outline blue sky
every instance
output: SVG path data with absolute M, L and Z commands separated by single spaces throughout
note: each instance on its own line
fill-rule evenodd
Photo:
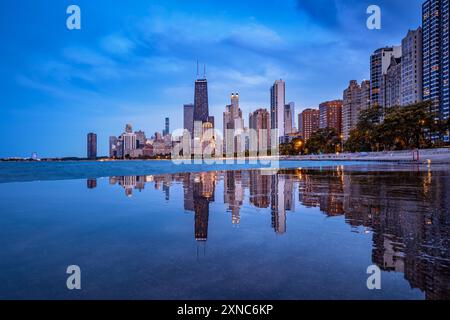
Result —
M 132 123 L 135 130 L 142 129 L 149 135 L 162 130 L 166 115 L 171 118 L 171 130 L 182 127 L 182 105 L 193 102 L 193 87 L 196 74 L 196 59 L 206 65 L 209 84 L 210 111 L 221 129 L 222 114 L 231 92 L 239 92 L 247 124 L 249 111 L 269 106 L 269 89 L 275 80 L 281 78 L 287 81 L 287 100 L 296 102 L 298 112 L 307 107 L 314 107 L 327 100 L 340 98 L 350 79 L 369 79 L 369 56 L 372 51 L 382 46 L 399 44 L 408 31 L 421 25 L 421 0 L 338 0 L 224 1 L 201 0 L 159 1 L 144 0 L 122 1 L 98 0 L 5 0 L 0 2 L 0 34 L 2 41 L 0 65 L 0 133 L 3 138 L 0 149 L 0 157 L 28 156 L 35 151 L 40 156 L 86 156 L 86 133 L 92 131 L 98 134 L 99 154 L 107 155 L 108 136 L 121 134 L 126 123 Z M 376 3 L 382 8 L 382 29 L 373 31 L 366 29 L 366 7 Z M 66 28 L 66 8 L 73 3 L 79 5 L 82 13 L 82 29 L 70 31 Z

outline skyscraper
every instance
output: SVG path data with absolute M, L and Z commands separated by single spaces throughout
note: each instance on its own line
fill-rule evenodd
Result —
M 97 135 L 94 133 L 89 133 L 87 136 L 87 158 L 90 159 L 96 159 L 97 157 Z
M 359 85 L 356 80 L 351 80 L 349 86 L 344 92 L 343 97 L 342 120 L 343 135 L 345 140 L 349 139 L 350 131 L 356 128 L 361 111 L 368 109 L 370 106 L 370 81 L 366 80 Z
M 271 88 L 270 93 L 271 91 L 271 129 L 278 129 L 278 135 L 281 139 L 285 134 L 285 121 L 284 117 L 285 111 L 285 81 L 281 80 L 277 80 Z
M 194 122 L 199 121 L 203 123 L 209 121 L 209 115 L 208 92 L 208 86 L 207 81 L 205 76 L 203 79 L 197 79 L 195 82 L 194 106 Z
M 257 144 L 258 151 L 264 152 L 270 149 L 271 143 L 271 132 L 270 117 L 270 113 L 265 109 L 261 108 L 249 114 L 249 128 L 256 131 L 258 143 Z
M 428 0 L 423 3 L 422 9 L 423 17 L 422 25 L 423 33 L 423 101 L 432 101 L 433 107 L 432 111 L 436 113 L 436 118 L 443 120 L 448 119 L 449 115 L 449 101 L 450 97 L 449 86 L 449 55 L 450 37 L 449 0 Z M 444 138 L 448 141 L 449 137 Z
M 231 104 L 226 106 L 226 110 L 223 114 L 223 134 L 224 144 L 223 142 L 224 149 L 223 151 L 227 154 L 231 153 L 232 154 L 239 152 L 241 152 L 244 145 L 241 140 L 241 136 L 244 131 L 244 121 L 242 116 L 242 112 L 239 106 L 239 93 L 231 93 Z
M 401 105 L 405 106 L 422 101 L 423 64 L 422 28 L 419 27 L 417 30 L 409 30 L 406 36 L 402 41 L 402 68 L 401 83 L 402 81 L 401 90 Z
M 371 74 L 371 105 L 376 106 L 385 107 L 385 78 L 386 74 L 391 62 L 391 57 L 400 58 L 402 55 L 402 46 L 396 46 L 394 47 L 387 47 L 376 50 L 371 56 L 370 62 Z
M 343 100 L 335 100 L 333 101 L 328 101 L 320 104 L 319 109 L 320 114 L 319 125 L 321 129 L 326 128 L 334 128 L 339 135 L 342 133 L 342 110 Z
M 301 128 L 301 133 L 304 140 L 306 141 L 310 139 L 311 135 L 315 132 L 320 128 L 319 123 L 320 125 L 320 113 L 318 109 L 306 109 L 300 114 L 299 115 L 299 128 Z
M 285 105 L 285 119 L 284 130 L 285 134 L 289 134 L 294 133 L 295 123 L 295 104 L 294 102 L 290 102 L 290 103 Z
M 165 119 L 165 129 L 163 131 L 163 136 L 166 136 L 170 134 L 170 120 L 167 116 Z
M 192 104 L 185 104 L 184 107 L 184 129 L 188 131 L 190 133 L 191 137 L 193 136 L 194 128 L 194 105 Z
M 129 156 L 128 157 L 132 156 L 133 152 L 133 151 L 137 149 L 137 136 L 136 134 L 132 132 L 132 126 L 129 124 L 127 124 L 125 129 L 125 133 L 121 134 L 121 138 L 123 145 L 123 152 L 122 156 L 125 157 Z

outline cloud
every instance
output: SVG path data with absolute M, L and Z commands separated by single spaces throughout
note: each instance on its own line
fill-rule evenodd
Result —
M 127 55 L 131 53 L 135 47 L 135 43 L 129 39 L 121 35 L 113 34 L 105 37 L 101 40 L 101 47 L 108 53 L 116 55 Z
M 297 9 L 304 13 L 312 20 L 316 23 L 323 26 L 328 27 L 335 27 L 340 24 L 339 19 L 339 15 L 336 0 L 313 0 L 315 1 L 307 0 L 297 0 Z

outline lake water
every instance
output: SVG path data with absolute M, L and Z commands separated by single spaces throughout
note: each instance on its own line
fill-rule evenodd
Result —
M 446 166 L 388 165 L 383 164 L 283 162 L 279 171 L 257 170 L 247 164 L 236 167 L 178 166 L 176 170 L 169 162 L 138 162 L 106 163 L 0 163 L 0 299 L 450 299 L 450 170 Z M 82 291 L 69 291 L 66 286 L 68 265 L 78 265 L 81 269 Z M 367 290 L 367 267 L 377 265 L 381 270 L 381 290 Z

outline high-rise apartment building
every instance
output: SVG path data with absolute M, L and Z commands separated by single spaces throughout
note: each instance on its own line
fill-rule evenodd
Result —
M 392 55 L 390 65 L 387 70 L 384 83 L 385 99 L 384 107 L 388 108 L 401 105 L 401 99 L 402 77 L 402 64 L 401 62 L 402 58 L 396 58 Z
M 294 133 L 295 123 L 295 104 L 294 102 L 290 102 L 290 103 L 285 105 L 285 114 L 284 118 L 285 118 L 284 130 L 285 134 L 289 134 Z
M 257 146 L 259 151 L 264 152 L 270 149 L 271 143 L 271 134 L 270 113 L 265 109 L 261 108 L 249 114 L 249 128 L 256 131 L 257 137 L 258 143 L 257 141 Z M 254 149 L 250 151 L 255 151 Z
M 284 117 L 285 113 L 285 81 L 281 80 L 276 80 L 270 91 L 271 95 L 271 129 L 278 129 L 278 135 L 281 139 L 285 134 L 285 121 Z
M 366 80 L 359 85 L 356 80 L 351 80 L 348 88 L 344 91 L 343 96 L 342 119 L 342 123 L 343 137 L 346 141 L 349 138 L 351 130 L 353 130 L 357 125 L 361 111 L 368 109 L 370 106 L 370 81 Z
M 449 0 L 428 0 L 423 3 L 422 9 L 423 49 L 423 101 L 432 101 L 433 107 L 432 111 L 435 112 L 436 119 L 446 120 L 449 116 L 449 104 L 450 100 L 449 85 L 449 49 L 450 43 Z M 450 138 L 447 135 L 446 140 Z
M 123 144 L 123 156 L 125 157 L 130 156 L 134 153 L 132 152 L 137 149 L 137 137 L 135 133 L 131 133 L 125 132 L 126 133 L 122 134 Z
M 319 130 L 320 126 L 320 113 L 318 109 L 307 109 L 300 113 L 299 116 L 299 128 L 303 138 L 305 141 L 309 140 L 312 134 L 318 130 Z
M 391 62 L 391 57 L 400 58 L 402 55 L 402 46 L 395 46 L 393 47 L 389 47 L 381 48 L 377 50 L 372 54 L 370 59 L 371 85 L 371 106 L 377 106 L 384 107 L 386 98 L 385 85 L 385 77 Z
M 339 135 L 342 133 L 342 112 L 343 100 L 335 100 L 333 101 L 328 101 L 320 104 L 319 108 L 320 116 L 319 121 L 319 125 L 321 129 L 326 128 L 334 128 Z
M 96 159 L 97 157 L 97 135 L 94 133 L 89 133 L 87 136 L 87 158 L 90 159 Z
M 422 101 L 422 96 L 423 88 L 422 90 L 423 73 L 422 28 L 419 27 L 417 30 L 409 30 L 406 36 L 402 41 L 401 85 L 401 105 L 404 106 L 416 103 Z

